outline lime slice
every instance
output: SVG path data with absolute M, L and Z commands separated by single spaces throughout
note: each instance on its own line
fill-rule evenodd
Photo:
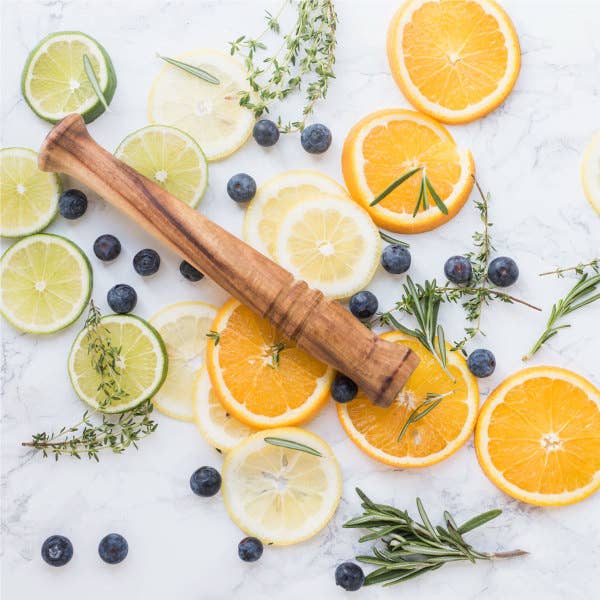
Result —
M 0 150 L 0 235 L 8 237 L 20 237 L 41 231 L 51 222 L 57 212 L 58 200 L 62 189 L 59 177 L 54 173 L 47 173 L 39 170 L 37 164 L 37 153 L 30 149 L 13 147 Z
M 29 333 L 51 333 L 64 328 L 74 322 L 79 316 L 88 302 L 92 286 L 92 271 L 87 257 L 75 244 L 60 236 L 45 234 L 36 234 L 16 242 L 6 251 L 0 260 L 0 311 L 7 321 L 20 330 Z
M 115 156 L 190 206 L 196 207 L 205 192 L 208 181 L 208 167 L 206 159 L 201 149 L 191 136 L 173 127 L 161 125 L 151 125 L 136 131 L 125 138 L 115 152 Z
M 80 32 L 66 31 L 51 34 L 42 40 L 31 52 L 25 65 L 22 76 L 22 92 L 28 104 L 39 117 L 54 124 L 69 114 L 76 112 L 81 114 L 87 124 L 103 113 L 105 108 L 95 92 L 86 73 L 83 60 L 84 55 L 88 56 L 106 102 L 111 103 L 117 84 L 116 77 L 112 63 L 104 48 L 94 39 Z
M 77 395 L 94 409 L 107 413 L 119 413 L 134 408 L 154 395 L 160 387 L 167 374 L 167 357 L 164 345 L 157 331 L 145 321 L 132 315 L 108 315 L 101 318 L 102 333 L 119 352 L 116 363 L 120 373 L 114 377 L 116 383 L 125 394 L 121 401 L 112 403 L 107 407 L 100 408 L 99 404 L 105 397 L 99 390 L 102 378 L 92 365 L 92 358 L 87 350 L 90 339 L 90 330 L 86 327 L 79 333 L 74 342 L 68 358 L 68 370 L 71 381 Z

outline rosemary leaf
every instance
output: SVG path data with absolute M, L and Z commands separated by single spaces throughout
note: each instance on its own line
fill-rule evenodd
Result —
M 94 70 L 90 59 L 88 55 L 84 53 L 83 58 L 83 63 L 85 72 L 88 79 L 98 99 L 101 103 L 106 111 L 110 111 L 108 104 L 100 87 L 100 85 Z
M 287 439 L 275 437 L 265 437 L 264 440 L 267 443 L 273 445 L 304 452 L 318 457 L 323 457 L 323 454 L 315 449 L 307 445 Z
M 219 79 L 210 73 L 203 69 L 178 60 L 157 54 L 157 57 L 172 65 L 193 75 L 209 83 L 216 85 L 220 83 Z
M 444 398 L 454 393 L 453 391 L 442 394 L 428 394 L 425 400 L 421 403 L 411 412 L 403 426 L 398 436 L 397 441 L 400 442 L 406 433 L 410 425 L 418 421 L 426 416 L 439 405 Z
M 390 244 L 403 246 L 409 249 L 410 244 L 391 235 L 386 232 L 379 230 L 380 236 L 384 241 Z
M 474 529 L 479 527 L 496 518 L 503 513 L 501 509 L 494 509 L 481 514 L 467 521 L 457 528 L 455 527 L 459 534 L 464 534 L 473 530 Z
M 206 335 L 206 337 L 212 340 L 213 340 L 215 346 L 219 345 L 220 339 L 220 334 L 214 330 L 210 330 Z
M 409 171 L 397 179 L 393 182 L 378 195 L 370 204 L 371 207 L 376 205 L 390 194 L 405 181 L 411 177 L 416 173 L 422 169 L 422 167 L 418 167 Z
M 425 173 L 424 172 L 423 177 L 427 189 L 434 201 L 439 210 L 444 214 L 448 215 L 448 209 L 435 190 L 432 185 Z

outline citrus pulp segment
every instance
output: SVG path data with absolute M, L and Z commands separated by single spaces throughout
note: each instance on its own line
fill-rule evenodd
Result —
M 600 214 L 600 132 L 598 132 L 589 143 L 584 152 L 582 160 L 581 171 L 581 177 L 585 195 L 595 210 Z

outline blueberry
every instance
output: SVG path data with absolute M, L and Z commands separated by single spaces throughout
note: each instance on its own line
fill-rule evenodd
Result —
M 121 245 L 119 241 L 115 236 L 108 234 L 104 234 L 99 236 L 94 243 L 93 250 L 97 258 L 103 261 L 111 261 L 118 257 L 121 251 Z
M 484 378 L 489 376 L 494 372 L 496 365 L 496 360 L 492 352 L 486 349 L 476 349 L 468 356 L 467 363 L 470 370 L 473 375 L 479 378 Z
M 386 271 L 393 274 L 400 274 L 408 271 L 411 265 L 411 256 L 410 252 L 406 247 L 399 245 L 388 245 L 383 251 L 381 258 L 381 264 Z
M 238 173 L 230 178 L 227 185 L 227 194 L 235 201 L 241 203 L 250 201 L 256 193 L 256 182 L 250 175 L 243 173 Z
M 361 291 L 351 296 L 349 304 L 349 308 L 353 315 L 360 319 L 367 319 L 374 315 L 378 308 L 378 301 L 376 296 L 370 291 Z
M 99 545 L 98 550 L 100 557 L 104 562 L 111 564 L 117 564 L 123 561 L 126 557 L 128 553 L 128 544 L 126 540 L 122 535 L 115 533 L 111 533 L 102 538 Z
M 186 279 L 192 282 L 196 282 L 201 280 L 205 276 L 189 263 L 185 260 L 180 263 L 179 269 L 182 276 Z
M 133 257 L 133 265 L 136 272 L 142 276 L 149 276 L 154 274 L 159 270 L 160 264 L 160 256 L 154 249 L 142 249 Z
M 135 308 L 137 301 L 137 295 L 134 288 L 126 284 L 117 284 L 107 292 L 107 301 L 111 309 L 116 313 L 123 314 L 131 312 Z
M 71 220 L 79 218 L 87 211 L 87 196 L 82 191 L 75 189 L 69 189 L 62 193 L 59 199 L 59 213 L 65 218 Z
M 44 561 L 51 566 L 59 567 L 68 563 L 71 559 L 73 555 L 73 546 L 69 539 L 61 535 L 54 535 L 47 538 L 43 543 L 41 550 L 41 555 Z
M 506 287 L 515 283 L 519 276 L 519 270 L 515 261 L 508 257 L 498 257 L 491 262 L 488 268 L 488 278 L 496 285 L 500 287 Z
M 335 573 L 335 577 L 336 585 L 340 586 L 347 591 L 356 591 L 362 587 L 365 579 L 364 572 L 360 566 L 351 562 L 345 562 L 337 566 Z
M 246 537 L 239 542 L 238 547 L 238 554 L 241 560 L 248 562 L 255 562 L 261 558 L 263 551 L 263 545 L 261 541 L 254 537 Z
M 211 467 L 203 466 L 195 471 L 190 478 L 190 487 L 194 493 L 200 496 L 207 497 L 214 496 L 219 490 L 221 486 L 221 476 L 217 470 Z
M 253 129 L 253 137 L 260 146 L 267 147 L 273 146 L 279 140 L 280 134 L 278 126 L 272 121 L 267 119 L 263 119 L 256 122 Z
M 307 127 L 302 131 L 301 138 L 301 143 L 304 150 L 312 154 L 320 154 L 325 152 L 330 147 L 332 139 L 331 131 L 324 124 L 314 124 Z
M 358 392 L 358 387 L 354 381 L 342 374 L 337 374 L 331 386 L 331 395 L 334 400 L 339 403 L 346 403 L 354 399 Z
M 450 282 L 457 284 L 466 284 L 471 280 L 472 274 L 472 265 L 468 258 L 461 256 L 451 256 L 446 262 L 444 266 L 444 271 L 445 275 Z

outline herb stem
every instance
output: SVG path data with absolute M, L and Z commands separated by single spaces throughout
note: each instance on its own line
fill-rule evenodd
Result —
M 465 292 L 465 293 L 480 294 L 483 302 L 487 299 L 502 298 L 513 303 L 517 303 L 525 306 L 537 311 L 542 312 L 541 308 L 526 301 L 511 295 L 504 292 L 501 292 L 493 288 L 489 288 L 462 286 L 459 289 Z M 456 291 L 457 287 L 447 286 L 437 287 L 438 291 L 443 293 Z
M 600 274 L 600 258 L 596 258 L 586 262 L 584 262 L 574 266 L 559 268 L 555 270 L 546 272 L 540 274 L 540 276 L 557 275 L 555 276 L 561 277 L 565 273 L 573 271 L 580 275 L 582 275 L 586 269 L 591 269 L 596 272 Z

